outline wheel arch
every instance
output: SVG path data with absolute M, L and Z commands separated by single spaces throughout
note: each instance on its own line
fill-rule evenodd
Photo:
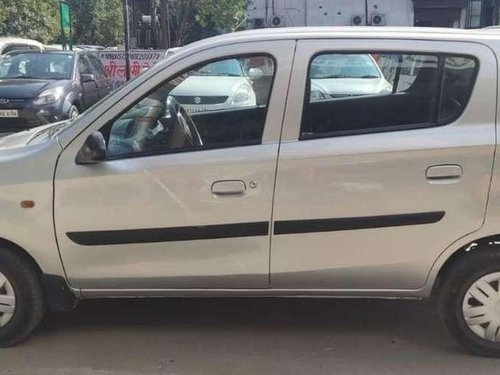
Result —
M 23 248 L 15 243 L 4 238 L 0 238 L 0 251 L 4 248 L 9 250 L 21 256 L 27 263 L 31 265 L 40 278 L 40 282 L 44 293 L 45 302 L 48 310 L 54 312 L 64 312 L 71 311 L 76 305 L 78 301 L 77 297 L 68 284 L 65 278 L 61 276 L 48 274 L 44 273 L 36 259 Z
M 70 92 L 66 98 L 64 105 L 64 111 L 65 113 L 69 111 L 69 108 L 73 105 L 75 105 L 79 111 L 81 113 L 83 109 L 81 100 L 76 93 L 72 92 Z
M 457 249 L 450 254 L 448 256 L 439 268 L 433 282 L 431 292 L 431 296 L 435 297 L 440 293 L 443 282 L 449 274 L 450 271 L 458 261 L 467 257 L 472 257 L 477 252 L 491 249 L 495 249 L 500 252 L 500 234 L 495 234 L 475 239 L 468 242 Z
M 40 275 L 44 275 L 42 269 L 39 264 L 31 254 L 23 248 L 17 244 L 11 241 L 4 238 L 0 237 L 0 249 L 3 247 L 12 251 L 20 255 L 30 264 L 31 264 Z

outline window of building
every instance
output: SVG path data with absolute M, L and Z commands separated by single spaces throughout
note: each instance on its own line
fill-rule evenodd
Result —
M 304 108 L 301 131 L 301 138 L 307 138 L 397 130 L 439 125 L 453 121 L 461 114 L 470 97 L 476 73 L 477 65 L 476 60 L 470 57 L 425 54 L 385 53 L 369 53 L 351 54 L 333 53 L 319 55 L 313 59 L 310 65 L 307 96 Z
M 469 0 L 468 8 L 467 13 L 467 28 L 478 28 L 482 27 L 482 14 L 483 0 Z

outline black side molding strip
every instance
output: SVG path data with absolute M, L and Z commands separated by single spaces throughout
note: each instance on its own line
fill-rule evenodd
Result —
M 429 212 L 406 214 L 360 217 L 324 219 L 301 220 L 279 221 L 275 222 L 274 227 L 274 234 L 278 235 L 306 233 L 340 231 L 402 226 L 418 225 L 435 223 L 441 220 L 446 215 L 443 210 L 438 212 Z
M 162 228 L 139 229 L 125 230 L 88 231 L 80 232 L 68 232 L 67 237 L 77 244 L 86 246 L 109 245 L 165 242 L 184 241 L 214 239 L 231 238 L 257 236 L 266 236 L 269 232 L 269 222 L 251 222 L 247 223 L 214 225 Z
M 68 232 L 67 237 L 77 244 L 87 246 L 169 242 L 231 238 L 258 236 L 265 236 L 269 234 L 269 222 L 252 222 L 246 223 L 198 226 L 120 230 Z M 274 235 L 354 230 L 428 224 L 435 223 L 441 220 L 445 215 L 445 211 L 406 214 L 362 217 L 323 219 L 278 221 L 274 225 Z

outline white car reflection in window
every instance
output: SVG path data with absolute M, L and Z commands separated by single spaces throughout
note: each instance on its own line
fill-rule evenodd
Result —
M 386 80 L 379 67 L 371 55 L 330 54 L 327 54 L 316 57 L 311 65 L 310 78 L 311 76 L 311 95 L 310 100 L 315 101 L 352 96 L 392 93 L 392 84 Z
M 246 74 L 241 62 L 237 59 L 229 59 L 208 64 L 196 71 L 196 74 L 191 76 L 186 79 L 174 89 L 170 93 L 188 112 L 192 113 L 246 107 L 254 107 L 257 105 L 256 96 L 252 86 L 252 81 Z

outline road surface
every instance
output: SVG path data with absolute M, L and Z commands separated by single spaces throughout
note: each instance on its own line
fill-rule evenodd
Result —
M 432 306 L 427 302 L 379 300 L 258 299 L 173 299 L 169 300 L 108 300 L 84 302 L 70 314 L 49 314 L 42 325 L 28 341 L 14 348 L 0 350 L 0 374 L 87 375 L 175 374 L 179 375 L 202 374 L 222 375 L 227 374 L 296 374 L 403 375 L 410 374 L 441 375 L 500 374 L 500 360 L 473 357 L 465 354 L 445 330 Z

